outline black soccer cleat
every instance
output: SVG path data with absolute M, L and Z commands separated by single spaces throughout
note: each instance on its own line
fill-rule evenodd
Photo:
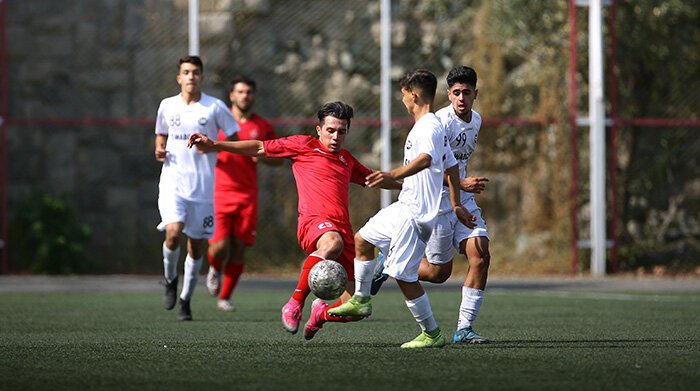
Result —
M 164 278 L 161 283 L 165 288 L 163 303 L 165 309 L 170 310 L 174 308 L 176 303 L 176 296 L 178 285 L 178 277 L 169 282 Z
M 180 305 L 177 316 L 177 319 L 181 321 L 191 321 L 192 319 L 192 313 L 190 307 L 190 301 L 188 300 L 184 300 L 180 299 Z

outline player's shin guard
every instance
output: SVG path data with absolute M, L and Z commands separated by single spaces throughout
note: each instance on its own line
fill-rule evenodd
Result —
M 483 300 L 484 290 L 466 287 L 462 287 L 462 298 L 459 311 L 458 330 L 464 328 L 471 327 L 473 322 L 475 321 L 480 309 L 481 304 Z
M 368 261 L 360 261 L 356 259 L 354 261 L 354 269 L 356 286 L 355 289 L 355 295 L 362 297 L 369 297 L 370 293 L 374 270 L 376 265 L 376 258 Z
M 303 303 L 311 292 L 308 283 L 308 277 L 311 270 L 313 266 L 319 262 L 324 260 L 323 258 L 317 255 L 311 254 L 306 259 L 303 264 L 299 279 L 298 284 L 292 296 L 296 300 Z
M 177 272 L 177 266 L 179 259 L 180 253 L 180 249 L 179 245 L 175 250 L 171 250 L 166 246 L 164 241 L 162 250 L 163 254 L 164 274 L 165 279 L 169 282 L 173 281 L 178 275 Z
M 188 254 L 185 261 L 185 270 L 182 291 L 179 297 L 183 300 L 188 301 L 190 300 L 195 289 L 199 273 L 203 261 L 203 257 L 195 260 Z
M 427 295 L 425 292 L 423 295 L 415 299 L 405 301 L 408 308 L 423 331 L 430 331 L 434 330 L 438 327 L 433 315 L 431 306 Z

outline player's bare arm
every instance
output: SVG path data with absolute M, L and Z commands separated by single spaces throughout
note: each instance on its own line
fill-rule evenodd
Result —
M 420 153 L 417 158 L 405 165 L 397 168 L 390 171 L 391 176 L 396 180 L 400 180 L 407 177 L 415 174 L 431 166 L 432 158 L 429 154 L 424 153 Z
M 446 173 L 449 179 L 450 199 L 455 213 L 459 221 L 469 228 L 476 228 L 476 217 L 469 212 L 461 203 L 459 169 L 458 164 L 446 169 Z
M 262 141 L 256 140 L 230 141 L 215 141 L 199 133 L 195 133 L 190 136 L 188 143 L 188 147 L 196 146 L 198 150 L 206 153 L 209 152 L 219 152 L 223 151 L 248 156 L 265 156 L 264 147 Z
M 378 187 L 384 189 L 391 189 L 400 190 L 402 187 L 402 182 L 392 177 L 390 172 L 374 171 L 370 174 L 366 178 L 365 186 L 373 188 Z
M 478 194 L 485 190 L 486 182 L 489 182 L 488 178 L 484 177 L 467 177 L 460 180 L 460 187 L 462 191 Z
M 157 134 L 155 141 L 155 159 L 160 162 L 165 162 L 167 154 L 166 147 L 168 135 Z

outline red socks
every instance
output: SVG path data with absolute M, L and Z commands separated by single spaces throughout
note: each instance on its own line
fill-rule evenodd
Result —
M 227 262 L 224 270 L 223 277 L 222 287 L 220 292 L 219 299 L 224 300 L 229 300 L 237 284 L 244 269 L 244 263 L 237 263 Z
M 319 256 L 315 255 L 309 255 L 304 262 L 300 275 L 297 286 L 292 296 L 292 298 L 302 303 L 304 303 L 306 299 L 310 293 L 310 289 L 308 285 L 308 277 L 311 269 L 314 265 L 323 260 L 323 258 Z
M 343 303 L 340 299 L 334 303 L 325 308 L 322 313 L 320 317 L 323 322 L 335 322 L 344 323 L 349 322 L 354 320 L 347 317 L 334 315 L 328 313 L 328 310 L 339 306 Z

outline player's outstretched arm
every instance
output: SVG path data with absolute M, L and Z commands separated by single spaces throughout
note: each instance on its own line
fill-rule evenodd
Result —
M 198 133 L 195 133 L 190 136 L 188 143 L 188 147 L 196 146 L 198 150 L 206 153 L 209 152 L 219 152 L 224 151 L 237 154 L 249 156 L 265 156 L 264 147 L 262 142 L 258 140 L 230 141 L 214 141 L 203 135 Z
M 461 203 L 459 170 L 458 165 L 454 165 L 446 170 L 446 173 L 449 179 L 450 199 L 455 213 L 459 221 L 469 228 L 474 228 L 475 226 L 476 217 L 469 212 Z
M 402 182 L 397 180 L 393 178 L 389 172 L 378 171 L 374 171 L 370 174 L 366 178 L 365 186 L 373 188 L 378 187 L 384 189 L 395 189 L 400 190 L 402 187 Z
M 431 166 L 432 158 L 429 154 L 424 153 L 420 153 L 417 158 L 405 165 L 401 167 L 394 169 L 390 171 L 390 175 L 396 180 L 400 180 L 407 177 L 415 174 Z
M 460 186 L 462 191 L 478 194 L 485 190 L 486 182 L 489 182 L 488 178 L 484 177 L 467 177 L 460 180 Z

